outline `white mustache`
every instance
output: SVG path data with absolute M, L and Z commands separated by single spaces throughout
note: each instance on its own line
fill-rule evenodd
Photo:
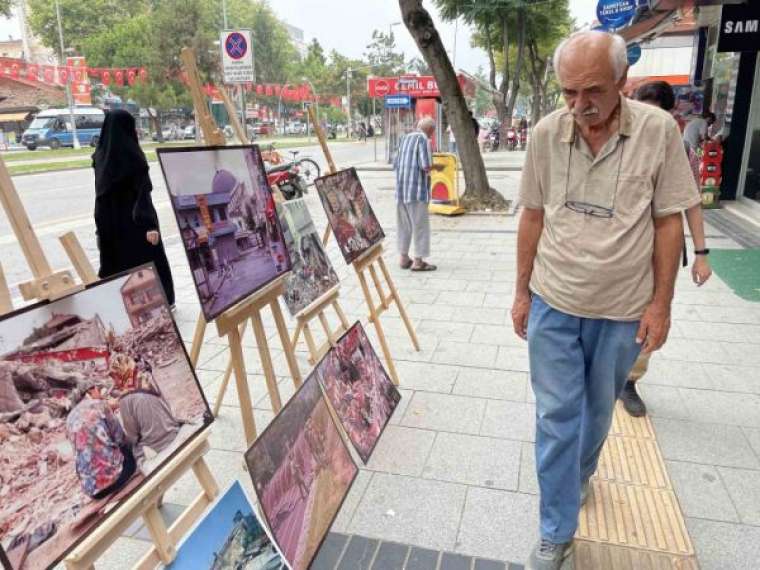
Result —
M 588 116 L 596 114 L 599 112 L 598 108 L 594 107 L 590 107 L 582 112 L 581 114 L 584 116 Z

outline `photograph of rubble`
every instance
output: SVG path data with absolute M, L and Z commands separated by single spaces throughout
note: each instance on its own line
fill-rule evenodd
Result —
M 165 568 L 169 570 L 279 570 L 289 568 L 258 517 L 247 494 L 239 481 L 235 481 L 215 502 L 178 548 L 175 560 Z
M 401 399 L 400 393 L 391 380 L 374 350 L 361 324 L 358 322 L 342 336 L 334 348 L 330 350 L 316 367 L 315 372 L 349 439 L 366 465 L 384 429 Z
M 61 558 L 213 418 L 189 361 L 152 264 L 98 283 L 63 299 L 26 308 L 0 318 L 0 550 L 13 570 L 48 568 Z
M 265 519 L 283 555 L 294 570 L 306 570 L 328 532 L 358 472 L 331 414 L 313 373 L 245 454 L 246 463 Z
M 327 216 L 331 228 L 346 262 L 350 264 L 385 237 L 384 233 L 370 205 L 355 169 L 350 168 L 315 180 L 315 184 Z
M 158 156 L 205 319 L 210 322 L 227 309 L 254 293 L 290 269 L 290 261 L 270 188 L 267 182 L 259 147 L 254 146 L 186 147 L 174 149 L 159 149 Z
M 291 315 L 296 315 L 333 288 L 338 285 L 339 279 L 323 247 L 319 236 L 307 207 L 305 200 L 299 199 L 285 202 L 278 205 L 278 211 L 287 249 L 290 255 L 291 271 L 284 296 L 286 304 Z

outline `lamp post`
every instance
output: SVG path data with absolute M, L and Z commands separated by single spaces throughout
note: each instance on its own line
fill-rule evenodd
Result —
M 66 92 L 72 132 L 73 146 L 76 149 L 80 149 L 81 147 L 77 134 L 74 112 L 74 106 L 71 88 L 71 78 L 67 68 Z M 55 5 L 56 11 L 58 32 L 60 45 L 61 63 L 65 65 L 65 52 L 59 1 L 55 0 Z

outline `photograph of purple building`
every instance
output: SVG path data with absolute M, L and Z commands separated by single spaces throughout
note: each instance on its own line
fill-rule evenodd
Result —
M 209 321 L 290 269 L 290 262 L 271 191 L 267 183 L 258 146 L 237 146 L 233 147 L 188 147 L 176 149 L 160 149 L 159 159 L 205 318 Z

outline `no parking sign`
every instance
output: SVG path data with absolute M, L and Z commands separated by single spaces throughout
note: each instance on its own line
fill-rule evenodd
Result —
M 225 84 L 240 83 L 251 83 L 255 82 L 252 44 L 251 43 L 251 30 L 229 30 L 221 32 L 220 43 L 223 75 Z

